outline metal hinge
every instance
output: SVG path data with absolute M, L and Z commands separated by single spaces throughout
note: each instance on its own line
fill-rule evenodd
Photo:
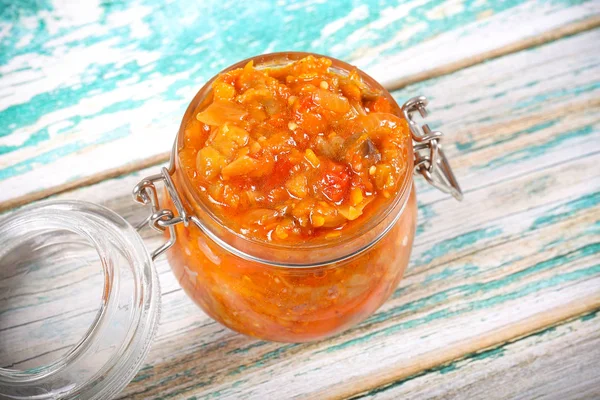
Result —
M 176 234 L 175 225 L 182 223 L 187 226 L 190 219 L 183 206 L 174 185 L 170 175 L 170 169 L 163 167 L 160 173 L 145 178 L 136 185 L 133 190 L 133 197 L 135 201 L 141 204 L 150 206 L 151 212 L 148 217 L 136 226 L 136 230 L 140 230 L 146 226 L 149 226 L 156 231 L 163 232 L 168 229 L 169 231 L 169 240 L 151 253 L 152 260 L 154 260 L 175 244 L 176 240 Z M 167 190 L 171 200 L 175 207 L 177 214 L 176 216 L 172 210 L 161 208 L 159 203 L 156 185 L 157 182 L 162 182 Z
M 414 155 L 414 171 L 420 174 L 433 186 L 446 193 L 450 194 L 459 201 L 463 199 L 463 194 L 450 165 L 442 149 L 441 141 L 443 133 L 436 131 L 432 131 L 426 123 L 421 128 L 413 119 L 413 113 L 418 112 L 424 119 L 428 115 L 426 107 L 428 103 L 426 96 L 419 96 L 409 99 L 402 107 L 402 111 L 411 131 L 413 141 Z

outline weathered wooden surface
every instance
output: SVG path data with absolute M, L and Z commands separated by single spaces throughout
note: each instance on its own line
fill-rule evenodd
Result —
M 0 209 L 6 209 L 65 189 L 150 165 L 165 158 L 187 103 L 205 80 L 224 67 L 243 58 L 260 53 L 284 50 L 305 50 L 331 55 L 358 64 L 386 84 L 395 86 L 445 73 L 481 60 L 600 24 L 600 2 L 593 0 L 513 0 L 500 2 L 489 0 L 455 0 L 444 2 L 429 0 L 351 2 L 289 1 L 276 2 L 198 1 L 182 0 L 167 3 L 155 0 L 70 2 L 57 0 L 29 2 L 21 0 L 0 2 L 0 200 Z
M 355 398 L 377 400 L 410 398 L 421 399 L 472 399 L 476 398 L 495 399 L 600 399 L 600 387 L 598 375 L 598 369 L 600 361 L 600 315 L 595 312 L 583 316 L 574 321 L 546 329 L 517 341 L 486 351 L 471 355 L 466 358 L 393 384 L 388 387 L 380 388 Z
M 389 86 L 412 84 L 393 93 L 400 102 L 419 93 L 432 99 L 430 125 L 447 133 L 445 147 L 466 194 L 461 204 L 434 190 L 418 179 L 419 225 L 410 269 L 391 299 L 364 323 L 334 338 L 313 344 L 281 344 L 258 341 L 237 334 L 212 321 L 184 295 L 164 259 L 158 259 L 163 309 L 160 328 L 146 363 L 120 398 L 376 398 L 594 398 L 600 396 L 599 316 L 600 300 L 600 42 L 599 1 L 477 1 L 335 2 L 260 2 L 201 2 L 140 0 L 131 2 L 0 2 L 0 209 L 128 170 L 137 172 L 60 194 L 56 197 L 103 203 L 136 224 L 147 212 L 131 201 L 130 190 L 141 177 L 157 172 L 158 167 L 138 169 L 164 159 L 185 106 L 204 80 L 229 63 L 261 52 L 295 49 L 327 53 L 357 63 Z M 69 310 L 53 318 L 53 323 L 74 326 L 89 314 Z M 164 239 L 147 231 L 143 234 L 150 248 L 156 248 Z M 51 331 L 34 322 L 20 327 L 49 335 Z M 23 359 L 36 360 L 30 348 Z M 69 277 L 76 283 L 83 271 Z M 229 22 L 234 7 L 237 23 Z
M 314 344 L 281 344 L 258 341 L 236 334 L 209 319 L 182 292 L 163 258 L 157 262 L 162 288 L 163 312 L 159 331 L 145 366 L 122 394 L 121 398 L 342 398 L 356 396 L 443 398 L 467 392 L 470 398 L 488 398 L 489 392 L 538 396 L 592 395 L 600 385 L 599 375 L 578 369 L 580 365 L 599 370 L 597 320 L 593 313 L 600 308 L 600 178 L 597 167 L 600 162 L 600 85 L 598 76 L 600 31 L 595 30 L 501 58 L 440 78 L 414 85 L 394 93 L 400 99 L 419 92 L 432 97 L 432 125 L 448 133 L 446 148 L 465 191 L 465 200 L 460 204 L 418 182 L 420 219 L 411 266 L 393 297 L 374 315 L 360 325 L 336 337 Z M 130 189 L 142 177 L 156 171 L 155 167 L 60 195 L 65 198 L 102 202 L 134 223 L 142 219 L 146 211 L 130 202 Z M 518 367 L 535 355 L 542 361 L 522 366 L 523 391 L 501 392 L 508 369 L 519 378 Z M 149 249 L 160 245 L 162 238 L 145 231 Z M 476 356 L 488 348 L 490 357 Z M 564 322 L 585 315 L 578 322 Z M 496 357 L 494 351 L 508 356 Z

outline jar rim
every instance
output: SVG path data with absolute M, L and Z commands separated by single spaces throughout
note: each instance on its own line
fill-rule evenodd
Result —
M 64 355 L 46 365 L 31 369 L 19 370 L 0 367 L 0 396 L 41 399 L 83 397 L 93 399 L 107 399 L 121 391 L 135 375 L 148 352 L 157 327 L 160 314 L 160 291 L 157 273 L 141 237 L 130 224 L 112 210 L 87 201 L 43 201 L 24 207 L 0 219 L 0 236 L 15 243 L 38 234 L 54 234 L 60 231 L 67 231 L 78 236 L 96 250 L 104 277 L 101 304 L 94 320 L 81 339 Z M 61 258 L 70 255 L 67 248 Z M 104 353 L 103 358 L 96 358 L 98 353 Z M 10 247 L 4 254 L 10 254 Z
M 186 194 L 190 196 L 204 218 L 194 221 L 209 237 L 227 250 L 242 258 L 269 265 L 287 268 L 307 268 L 320 266 L 342 261 L 355 256 L 376 244 L 393 225 L 400 215 L 406 204 L 413 189 L 413 177 L 414 159 L 411 135 L 406 138 L 407 146 L 407 164 L 401 185 L 394 196 L 364 222 L 351 234 L 326 241 L 302 244 L 302 249 L 308 252 L 312 252 L 337 246 L 347 248 L 341 255 L 328 255 L 314 262 L 296 262 L 286 259 L 266 258 L 246 249 L 242 250 L 238 247 L 249 248 L 255 246 L 262 247 L 260 253 L 270 255 L 274 252 L 299 252 L 299 246 L 281 243 L 271 243 L 247 237 L 233 230 L 212 211 L 193 186 L 189 177 L 181 168 L 178 150 L 183 147 L 185 124 L 192 117 L 202 102 L 206 100 L 212 91 L 212 84 L 219 75 L 231 70 L 244 67 L 248 62 L 253 61 L 256 68 L 265 68 L 283 66 L 308 56 L 325 57 L 333 61 L 332 68 L 339 73 L 356 70 L 365 84 L 381 93 L 390 102 L 394 115 L 404 119 L 402 110 L 393 97 L 380 83 L 360 69 L 345 62 L 329 56 L 306 52 L 277 52 L 254 56 L 238 62 L 222 70 L 203 85 L 191 101 L 182 119 L 171 157 L 171 164 L 177 177 L 181 179 L 186 190 Z M 351 244 L 375 229 L 379 230 L 364 244 L 351 246 Z M 225 240 L 220 236 L 228 236 L 231 240 Z M 224 235 L 219 235 L 216 230 L 221 230 Z M 229 243 L 234 241 L 236 245 Z

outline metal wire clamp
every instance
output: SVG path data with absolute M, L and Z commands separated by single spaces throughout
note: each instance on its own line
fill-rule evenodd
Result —
M 424 96 L 410 98 L 402 107 L 402 112 L 409 125 L 412 135 L 415 161 L 414 166 L 415 172 L 420 174 L 425 178 L 428 183 L 445 193 L 451 194 L 456 199 L 460 201 L 463 199 L 462 191 L 447 159 L 442 149 L 441 141 L 443 133 L 436 131 L 432 131 L 426 123 L 421 127 L 413 120 L 413 113 L 418 112 L 422 118 L 426 118 L 428 114 L 426 107 L 428 104 L 428 99 Z
M 152 212 L 134 228 L 139 231 L 147 226 L 159 232 L 163 232 L 169 229 L 169 240 L 151 253 L 152 260 L 154 260 L 174 245 L 176 241 L 176 234 L 175 225 L 182 223 L 187 227 L 190 220 L 190 218 L 185 209 L 176 190 L 171 177 L 172 172 L 174 172 L 174 165 L 175 145 L 171 154 L 171 158 L 169 168 L 163 167 L 160 173 L 142 179 L 133 189 L 133 198 L 135 202 L 143 205 L 150 206 Z M 162 182 L 165 187 L 176 210 L 176 215 L 171 209 L 165 209 L 160 207 L 156 185 L 158 182 Z

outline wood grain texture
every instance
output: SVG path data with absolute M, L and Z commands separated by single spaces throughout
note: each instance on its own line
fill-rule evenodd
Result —
M 457 0 L 442 3 L 431 0 L 411 0 L 401 4 L 391 1 L 368 1 L 360 4 L 350 1 L 253 2 L 211 1 L 201 3 L 179 0 L 166 4 L 157 0 L 68 2 L 47 0 L 33 3 L 24 1 L 4 2 L 0 13 L 0 208 L 4 209 L 72 187 L 137 168 L 163 156 L 170 147 L 185 107 L 204 81 L 222 68 L 247 56 L 278 50 L 307 50 L 335 56 L 357 64 L 386 84 L 396 85 L 451 71 L 474 62 L 551 38 L 555 30 L 561 35 L 596 26 L 600 5 L 594 0 L 519 1 Z M 236 24 L 229 17 L 233 12 L 236 16 Z
M 511 343 L 485 351 L 472 354 L 462 360 L 438 367 L 436 369 L 360 396 L 355 398 L 378 400 L 407 398 L 424 399 L 473 399 L 477 398 L 496 399 L 600 399 L 600 316 L 596 311 L 570 322 L 548 328 Z
M 600 88 L 598 73 L 600 31 L 593 31 L 501 58 L 396 92 L 398 99 L 420 92 L 432 98 L 430 125 L 448 133 L 445 147 L 465 191 L 465 201 L 461 204 L 433 190 L 418 178 L 419 224 L 410 269 L 391 299 L 375 314 L 361 324 L 336 337 L 314 344 L 281 344 L 258 341 L 236 334 L 209 319 L 184 295 L 163 258 L 157 262 L 162 288 L 163 312 L 159 331 L 144 367 L 120 398 L 226 398 L 346 398 L 386 387 L 489 348 L 495 348 L 545 328 L 600 309 L 600 179 L 597 168 L 600 158 Z M 101 202 L 135 223 L 145 217 L 145 211 L 130 201 L 130 189 L 142 177 L 157 170 L 153 168 L 60 195 L 59 197 Z M 158 246 L 163 238 L 144 231 L 149 249 Z M 542 387 L 534 394 L 551 394 Z

